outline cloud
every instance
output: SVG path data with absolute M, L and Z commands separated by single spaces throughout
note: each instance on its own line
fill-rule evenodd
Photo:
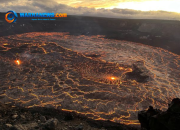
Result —
M 20 0 L 0 0 L 0 4 L 3 3 L 1 4 L 11 3 L 15 5 L 23 3 L 27 2 L 26 3 L 28 4 L 32 2 L 46 3 L 50 4 L 55 3 L 68 5 L 72 7 L 84 7 L 95 8 L 99 8 L 103 7 L 104 8 L 106 7 L 115 6 L 120 3 L 127 2 L 134 2 L 151 1 L 155 1 L 153 0 L 113 0 L 113 3 L 112 0 L 22 0 L 24 1 Z M 164 1 L 162 0 L 155 0 L 158 1 Z M 165 0 L 167 1 L 169 0 Z
M 9 10 L 13 10 L 17 12 L 49 12 L 62 13 L 66 13 L 69 15 L 74 15 L 93 16 L 101 17 L 118 18 L 123 18 L 142 19 L 163 19 L 180 20 L 180 14 L 176 13 L 169 12 L 163 11 L 141 11 L 129 9 L 121 9 L 117 8 L 111 9 L 105 9 L 103 8 L 99 9 L 84 7 L 75 7 L 69 6 L 65 4 L 59 4 L 57 0 L 51 0 L 53 1 L 45 0 L 27 0 L 22 3 L 21 1 L 17 0 L 16 0 L 16 4 L 14 4 L 9 0 L 9 3 L 6 5 L 2 5 L 0 9 L 0 12 L 6 12 Z M 118 0 L 121 1 L 123 0 Z M 20 2 L 21 4 L 18 3 Z
M 0 3 L 6 3 L 14 1 L 15 0 L 0 0 Z

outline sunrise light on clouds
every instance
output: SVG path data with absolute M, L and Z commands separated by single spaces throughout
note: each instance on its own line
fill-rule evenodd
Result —
M 76 15 L 91 16 L 102 17 L 119 18 L 123 18 L 144 19 L 163 19 L 176 20 L 180 20 L 180 0 L 112 0 L 59 0 L 7 0 L 0 0 L 0 12 L 6 12 L 9 10 L 13 10 L 17 12 L 59 12 L 66 13 L 70 15 Z
M 161 10 L 165 11 L 176 12 L 180 13 L 180 1 L 174 0 L 162 0 L 164 1 L 160 0 L 162 1 L 151 1 L 135 2 L 124 2 L 120 3 L 116 6 L 115 6 L 116 8 L 127 9 L 131 9 L 145 11 L 152 11 L 150 10 L 154 11 Z
M 77 8 L 80 7 L 85 7 L 99 9 L 103 8 L 108 9 L 118 8 L 121 9 L 130 9 L 144 11 L 156 11 L 160 10 L 164 11 L 175 12 L 180 13 L 180 0 L 112 0 L 114 1 L 110 0 L 50 0 L 52 1 L 46 0 L 40 0 L 35 2 L 41 2 L 48 3 L 49 7 L 50 6 L 55 3 L 59 4 L 63 4 L 68 6 Z M 0 5 L 4 7 L 4 6 L 17 5 L 19 6 L 28 5 L 34 2 L 36 0 L 2 0 L 1 2 L 0 0 Z
M 109 0 L 95 0 L 97 1 L 91 0 L 93 1 L 85 0 L 69 0 L 69 2 L 67 1 L 58 1 L 58 3 L 63 3 L 73 7 L 86 7 L 100 9 L 100 8 L 111 9 L 115 8 L 126 9 L 131 9 L 145 11 L 155 11 L 160 10 L 164 11 L 175 12 L 180 13 L 180 1 L 178 0 L 117 0 L 113 1 Z

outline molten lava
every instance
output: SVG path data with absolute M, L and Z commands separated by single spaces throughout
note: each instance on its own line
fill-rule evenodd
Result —
M 119 67 L 120 71 L 121 70 L 125 69 L 123 67 Z
M 20 65 L 21 64 L 20 60 L 17 60 L 14 62 L 18 65 Z
M 0 94 L 0 101 L 6 103 L 26 107 L 34 107 L 38 106 L 43 107 L 53 107 L 57 109 L 61 109 L 67 111 L 73 111 L 80 114 L 85 115 L 90 118 L 97 120 L 108 120 L 128 124 L 139 124 L 137 116 L 138 111 L 149 108 L 147 106 L 153 106 L 158 109 L 167 109 L 167 103 L 175 97 L 180 97 L 180 90 L 179 86 L 180 82 L 180 56 L 162 49 L 125 41 L 106 39 L 101 36 L 87 36 L 81 35 L 77 36 L 73 36 L 66 33 L 39 33 L 32 32 L 34 33 L 29 33 L 0 37 L 0 85 L 1 89 Z M 17 52 L 18 54 L 18 60 L 14 61 L 17 65 L 21 65 L 21 67 L 15 66 L 12 63 L 16 57 Z
M 110 80 L 115 80 L 117 78 L 113 77 L 109 77 L 112 79 Z

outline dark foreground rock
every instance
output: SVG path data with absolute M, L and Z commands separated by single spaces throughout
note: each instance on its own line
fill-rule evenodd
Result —
M 167 111 L 162 111 L 157 109 L 153 109 L 153 108 L 151 105 L 147 111 L 142 111 L 138 113 L 138 118 L 141 124 L 141 127 L 147 130 L 180 130 L 180 99 L 178 98 L 176 98 L 172 100 L 172 101 L 169 105 L 169 107 Z
M 137 130 L 139 129 L 131 126 L 128 126 L 117 123 L 115 123 L 108 121 L 96 121 L 77 114 L 54 109 L 52 108 L 42 108 L 38 107 L 30 108 L 14 107 L 0 103 L 0 130 L 100 130 Z

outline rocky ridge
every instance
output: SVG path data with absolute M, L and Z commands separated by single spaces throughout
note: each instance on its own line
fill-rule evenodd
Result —
M 138 113 L 138 118 L 141 124 L 141 127 L 146 130 L 179 130 L 180 128 L 180 99 L 178 98 L 174 98 L 170 104 L 168 104 L 169 106 L 167 110 L 168 111 L 162 111 L 158 109 L 154 109 L 151 105 L 147 111 L 145 110 Z

